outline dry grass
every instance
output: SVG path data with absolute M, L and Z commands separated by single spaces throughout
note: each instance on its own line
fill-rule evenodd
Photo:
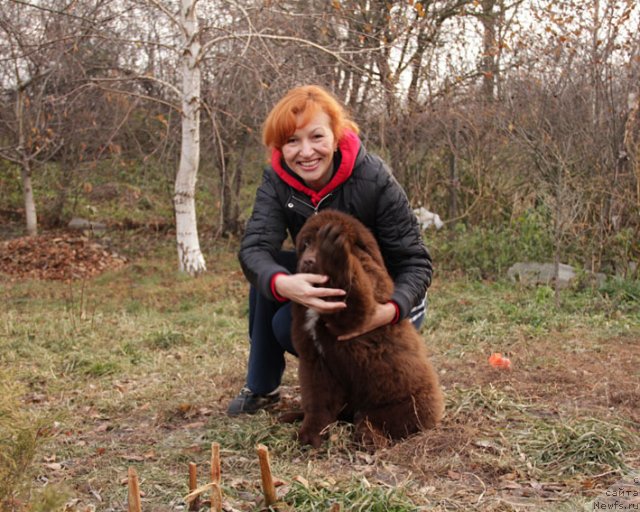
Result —
M 5 510 L 62 510 L 61 502 L 67 503 L 66 511 L 125 511 L 127 467 L 135 466 L 141 478 L 144 510 L 156 512 L 184 510 L 189 462 L 197 462 L 204 480 L 213 441 L 221 443 L 223 491 L 227 511 L 261 510 L 260 475 L 254 447 L 260 443 L 269 447 L 273 472 L 282 482 L 277 494 L 289 510 L 327 510 L 335 502 L 345 510 L 576 510 L 639 464 L 640 318 L 635 310 L 615 308 L 613 299 L 590 292 L 566 292 L 564 309 L 556 312 L 544 292 L 514 288 L 507 284 L 438 279 L 430 296 L 430 315 L 424 334 L 447 394 L 447 410 L 441 426 L 371 455 L 352 446 L 350 425 L 334 425 L 324 446 L 318 450 L 303 449 L 294 441 L 295 425 L 284 425 L 268 414 L 233 420 L 223 415 L 228 400 L 242 387 L 248 344 L 246 332 L 246 285 L 235 261 L 235 248 L 209 249 L 209 273 L 194 281 L 174 272 L 173 241 L 169 237 L 143 258 L 133 258 L 125 268 L 85 282 L 61 283 L 26 281 L 4 284 L 5 307 L 0 312 L 0 382 L 11 383 L 12 406 L 0 411 L 0 439 L 3 443 L 0 476 L 14 463 L 13 480 L 3 476 Z M 294 359 L 285 375 L 283 410 L 297 400 Z M 494 350 L 509 354 L 513 362 L 513 371 L 492 370 L 486 359 Z M 21 447 L 20 428 L 33 435 L 35 426 L 41 434 L 37 443 Z

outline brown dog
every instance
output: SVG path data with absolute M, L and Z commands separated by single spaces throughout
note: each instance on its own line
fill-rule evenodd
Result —
M 333 210 L 326 210 L 308 220 L 297 237 L 298 271 L 329 275 L 328 286 L 346 290 L 346 309 L 330 315 L 322 315 L 299 304 L 292 304 L 292 340 L 299 357 L 299 377 L 303 414 L 303 421 L 298 435 L 301 443 L 319 447 L 323 430 L 338 419 L 353 421 L 359 441 L 367 445 L 380 446 L 385 440 L 402 438 L 423 429 L 434 427 L 442 417 L 443 399 L 437 376 L 428 359 L 424 342 L 409 320 L 386 326 L 347 341 L 337 341 L 337 335 L 354 331 L 373 310 L 376 304 L 388 302 L 393 291 L 393 282 L 386 269 L 377 243 L 366 227 L 353 217 Z

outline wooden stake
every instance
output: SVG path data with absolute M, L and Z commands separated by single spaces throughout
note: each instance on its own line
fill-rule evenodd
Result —
M 211 481 L 212 485 L 211 496 L 211 510 L 218 512 L 222 512 L 222 502 L 221 477 L 220 444 L 214 441 L 211 446 Z
M 138 476 L 134 467 L 128 467 L 128 512 L 141 512 L 141 501 L 139 483 Z
M 211 479 L 212 483 L 220 483 L 221 479 L 221 474 L 220 451 L 220 444 L 214 441 L 211 445 Z
M 189 463 L 189 493 L 193 492 L 197 487 L 197 467 L 195 463 Z M 199 498 L 197 495 L 194 500 L 190 502 L 188 510 L 191 511 L 197 511 L 200 507 Z
M 265 499 L 265 504 L 267 508 L 277 502 L 276 493 L 270 466 L 268 448 L 260 443 L 257 447 L 257 451 L 259 459 L 261 474 L 263 491 Z

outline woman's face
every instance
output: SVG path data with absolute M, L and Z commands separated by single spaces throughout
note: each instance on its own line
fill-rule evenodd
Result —
M 312 189 L 319 191 L 331 180 L 333 156 L 338 144 L 332 130 L 329 116 L 324 111 L 319 111 L 303 126 L 299 126 L 294 133 L 287 140 L 281 149 L 285 161 L 289 168 L 298 176 Z

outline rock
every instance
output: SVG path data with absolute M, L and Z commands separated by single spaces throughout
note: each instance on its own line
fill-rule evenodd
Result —
M 528 286 L 541 284 L 550 285 L 554 283 L 555 277 L 555 267 L 552 263 L 518 262 L 508 269 L 507 274 L 511 281 L 518 282 Z M 572 266 L 565 264 L 559 264 L 558 280 L 560 288 L 565 288 L 571 284 L 578 276 L 575 270 Z M 599 273 L 588 273 L 589 278 L 598 286 L 602 285 L 606 279 L 606 275 Z
M 507 274 L 513 282 L 519 282 L 525 285 L 551 284 L 554 282 L 555 270 L 554 264 L 550 263 L 518 262 L 508 269 Z M 570 265 L 560 264 L 558 280 L 560 287 L 565 287 L 569 285 L 570 281 L 576 277 L 575 271 Z
M 104 232 L 107 228 L 106 224 L 98 222 L 90 221 L 83 218 L 75 217 L 71 219 L 67 227 L 74 230 L 96 232 Z

